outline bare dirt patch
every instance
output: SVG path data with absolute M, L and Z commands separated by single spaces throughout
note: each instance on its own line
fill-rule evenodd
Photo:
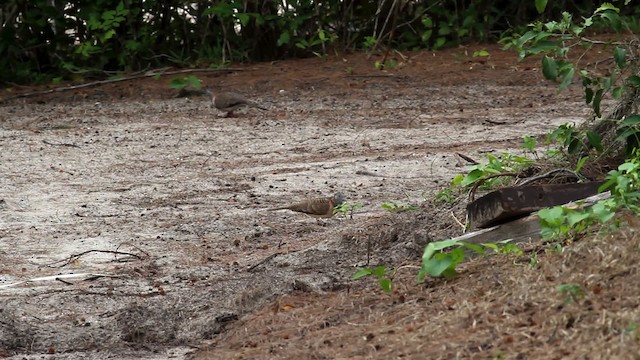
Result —
M 166 80 L 147 79 L 11 101 L 0 108 L 0 299 L 0 356 L 20 358 L 234 358 L 413 358 L 541 354 L 577 338 L 597 347 L 595 339 L 617 341 L 608 354 L 623 354 L 630 337 L 607 338 L 615 329 L 621 336 L 627 310 L 631 324 L 638 316 L 620 297 L 607 297 L 615 289 L 604 276 L 593 281 L 579 264 L 592 264 L 588 256 L 600 256 L 586 245 L 570 250 L 587 260 L 569 264 L 581 274 L 569 272 L 563 256 L 541 254 L 541 269 L 516 266 L 503 258 L 478 259 L 468 264 L 462 277 L 450 283 L 431 279 L 425 286 L 412 283 L 416 268 L 404 268 L 396 278 L 397 290 L 392 296 L 381 295 L 374 283 L 349 281 L 357 265 L 416 265 L 426 242 L 462 233 L 452 216 L 462 216 L 459 208 L 448 209 L 430 204 L 434 193 L 467 165 L 455 152 L 478 158 L 484 153 L 516 148 L 524 134 L 541 134 L 561 123 L 582 121 L 586 113 L 577 87 L 557 96 L 555 86 L 542 81 L 535 62 L 516 63 L 512 53 L 503 53 L 494 46 L 476 46 L 435 53 L 415 52 L 405 64 L 381 74 L 363 54 L 252 65 L 237 71 L 200 76 L 215 89 L 240 91 L 271 108 L 266 113 L 248 109 L 235 118 L 220 118 L 205 97 L 174 98 Z M 265 210 L 312 196 L 329 195 L 341 190 L 350 202 L 364 205 L 352 218 L 336 217 L 324 222 L 295 213 Z M 599 284 L 603 299 L 565 305 L 552 286 L 565 281 L 565 273 L 588 285 Z M 389 200 L 420 205 L 421 211 L 395 214 L 381 210 L 380 204 Z M 65 274 L 100 274 L 109 276 L 49 279 L 16 284 L 29 279 Z M 598 335 L 578 331 L 584 323 L 603 324 Z M 491 58 L 473 58 L 470 54 L 483 47 L 491 51 Z M 628 244 L 604 254 L 633 248 L 636 235 L 628 233 Z M 564 348 L 570 356 L 588 354 L 589 348 Z M 557 326 L 551 334 L 541 324 Z

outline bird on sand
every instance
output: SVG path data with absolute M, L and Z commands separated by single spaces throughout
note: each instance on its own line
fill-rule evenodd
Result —
M 334 214 L 334 208 L 340 205 L 344 202 L 345 198 L 341 192 L 337 192 L 333 197 L 311 198 L 301 202 L 286 206 L 268 209 L 269 211 L 285 210 L 289 210 L 306 214 L 314 217 L 323 218 L 331 218 Z
M 268 110 L 265 107 L 253 101 L 246 98 L 240 94 L 235 92 L 227 92 L 213 93 L 211 89 L 209 88 L 204 90 L 210 95 L 213 106 L 217 109 L 226 113 L 225 117 L 232 116 L 234 111 L 242 107 L 251 107 L 256 108 L 262 110 Z

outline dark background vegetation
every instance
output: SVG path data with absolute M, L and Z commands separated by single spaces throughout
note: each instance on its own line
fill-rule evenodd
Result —
M 583 1 L 551 1 L 542 15 L 538 14 L 533 1 L 443 0 L 412 1 L 388 0 L 367 1 L 357 0 L 298 1 L 240 0 L 210 1 L 152 0 L 4 0 L 0 9 L 2 28 L 0 35 L 0 81 L 5 83 L 26 83 L 82 79 L 167 66 L 190 67 L 219 66 L 231 62 L 272 60 L 392 46 L 397 49 L 441 48 L 467 41 L 495 40 L 507 29 L 521 27 L 540 17 L 557 17 L 561 11 L 568 11 L 577 16 L 589 14 L 601 2 Z

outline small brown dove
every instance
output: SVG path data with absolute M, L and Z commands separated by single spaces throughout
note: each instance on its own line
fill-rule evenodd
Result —
M 334 214 L 334 207 L 340 205 L 344 202 L 345 198 L 342 193 L 338 192 L 333 197 L 316 198 L 312 198 L 292 205 L 269 209 L 270 211 L 283 210 L 289 210 L 304 213 L 316 217 L 331 218 Z
M 237 93 L 233 92 L 223 92 L 215 94 L 209 89 L 204 90 L 210 95 L 213 106 L 217 109 L 225 112 L 227 116 L 232 116 L 234 111 L 241 107 L 252 107 L 257 108 L 262 110 L 266 110 L 268 109 L 255 102 L 247 99 L 241 95 Z

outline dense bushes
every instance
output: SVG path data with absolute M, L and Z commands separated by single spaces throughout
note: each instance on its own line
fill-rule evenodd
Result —
M 196 0 L 4 0 L 0 6 L 0 16 L 3 25 L 0 34 L 0 82 L 26 82 L 109 74 L 113 72 L 132 71 L 168 65 L 189 66 L 209 66 L 235 61 L 260 61 L 365 48 L 392 42 L 393 46 L 400 49 L 448 46 L 469 39 L 483 40 L 495 37 L 508 27 L 525 23 L 538 16 L 533 1 L 443 0 L 438 1 L 362 0 L 293 1 L 245 0 L 210 1 Z M 594 9 L 590 1 L 567 2 L 556 1 L 553 8 L 547 9 L 550 14 L 571 5 L 578 12 L 588 12 Z

